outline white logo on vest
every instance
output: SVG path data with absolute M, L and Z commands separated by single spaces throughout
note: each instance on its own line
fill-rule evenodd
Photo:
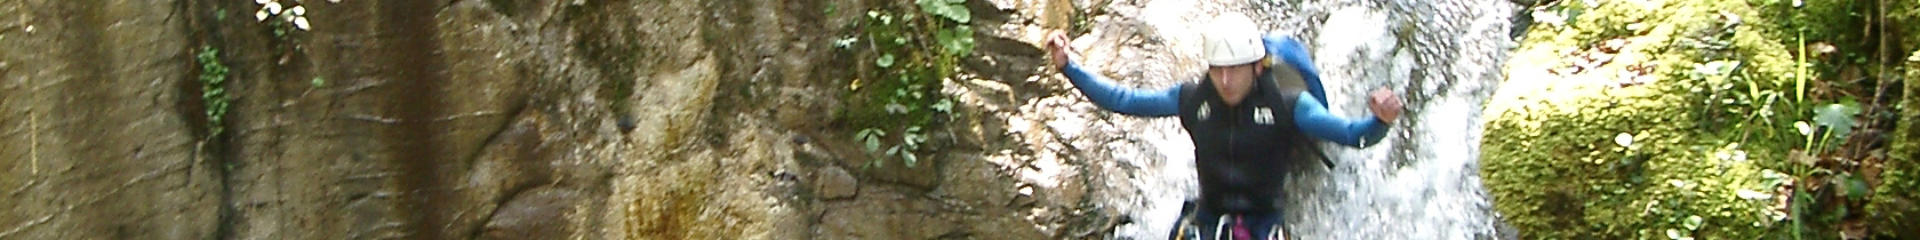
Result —
M 1270 125 L 1274 124 L 1274 118 L 1272 112 L 1270 108 L 1261 107 L 1254 110 L 1254 121 L 1258 124 L 1266 125 Z
M 1210 106 L 1209 108 L 1208 103 L 1203 102 L 1199 107 L 1197 111 L 1197 114 L 1198 118 L 1203 120 L 1209 118 L 1209 112 Z

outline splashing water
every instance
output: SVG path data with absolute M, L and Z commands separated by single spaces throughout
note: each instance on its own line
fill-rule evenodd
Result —
M 1239 12 L 1263 21 L 1270 32 L 1295 36 L 1308 45 L 1324 79 L 1334 113 L 1345 116 L 1367 116 L 1364 94 L 1385 87 L 1403 95 L 1409 108 L 1383 143 L 1362 149 L 1322 143 L 1336 167 L 1284 171 L 1287 193 L 1286 228 L 1299 239 L 1483 239 L 1506 238 L 1479 177 L 1478 163 L 1482 106 L 1500 80 L 1500 68 L 1512 43 L 1507 37 L 1513 5 L 1505 1 L 1424 1 L 1410 0 L 1291 2 L 1223 3 L 1174 0 L 1162 0 L 1134 8 L 1122 5 L 1110 7 L 1117 23 L 1096 26 L 1084 46 L 1119 48 L 1089 53 L 1087 61 L 1116 73 L 1109 75 L 1125 84 L 1153 88 L 1196 79 L 1200 71 L 1196 27 L 1217 12 Z M 1107 173 L 1119 175 L 1116 189 L 1124 189 L 1103 202 L 1133 220 L 1114 229 L 1120 239 L 1163 239 L 1175 221 L 1182 201 L 1198 194 L 1193 174 L 1192 144 L 1174 119 L 1150 119 L 1108 116 L 1126 142 L 1102 145 L 1106 156 L 1088 156 L 1138 168 Z

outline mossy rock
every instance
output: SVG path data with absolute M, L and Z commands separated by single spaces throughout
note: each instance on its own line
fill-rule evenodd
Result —
M 1683 237 L 1706 239 L 1752 239 L 1765 235 L 1779 213 L 1771 209 L 1773 190 L 1762 173 L 1769 162 L 1780 162 L 1784 149 L 1760 140 L 1745 144 L 1744 139 L 1775 139 L 1796 134 L 1767 119 L 1748 120 L 1727 110 L 1742 107 L 1723 104 L 1727 91 L 1779 87 L 1790 84 L 1795 69 L 1793 56 L 1762 27 L 1737 20 L 1759 15 L 1744 3 L 1704 1 L 1607 2 L 1597 6 L 1565 6 L 1556 10 L 1573 16 L 1564 24 L 1537 24 L 1507 67 L 1508 79 L 1489 104 L 1486 137 L 1483 143 L 1482 175 L 1500 213 L 1528 239 L 1637 239 Z M 1715 61 L 1740 65 L 1727 73 L 1702 75 L 1695 70 Z M 1734 129 L 1774 129 L 1763 131 L 1738 131 Z
M 1874 197 L 1867 206 L 1872 224 L 1880 234 L 1894 236 L 1900 239 L 1911 239 L 1920 238 L 1920 141 L 1920 123 L 1912 120 L 1920 118 L 1920 1 L 1896 1 L 1891 8 L 1898 11 L 1889 15 L 1893 22 L 1890 26 L 1903 27 L 1908 34 L 1905 49 L 1910 52 L 1905 66 L 1904 98 L 1899 105 L 1898 119 L 1904 120 L 1897 124 L 1896 131 L 1889 139 L 1888 158 L 1884 166 L 1880 184 L 1876 186 Z
M 1871 215 L 1871 223 L 1880 234 L 1896 236 L 1902 239 L 1920 238 L 1920 141 L 1920 124 L 1913 121 L 1903 121 L 1898 124 L 1895 134 L 1889 138 L 1891 147 L 1881 175 L 1881 182 L 1876 187 L 1873 198 L 1867 206 L 1867 210 Z M 1904 94 L 1898 119 L 1906 120 L 1920 119 L 1920 109 L 1912 106 L 1920 106 L 1920 60 L 1907 63 Z
M 1710 239 L 1750 239 L 1757 235 L 1753 230 L 1771 224 L 1765 214 L 1767 201 L 1741 199 L 1737 193 L 1742 190 L 1764 192 L 1760 170 L 1753 158 L 1739 159 L 1739 147 L 1713 146 L 1713 140 L 1697 138 L 1693 115 L 1682 110 L 1694 108 L 1678 102 L 1677 98 L 1650 86 L 1644 89 L 1615 89 L 1586 92 L 1594 95 L 1559 101 L 1547 100 L 1533 101 L 1520 111 L 1499 112 L 1489 126 L 1483 149 L 1483 175 L 1499 210 L 1528 238 L 1561 239 L 1616 239 L 1664 237 L 1667 228 L 1686 232 L 1688 236 L 1704 236 Z M 1632 143 L 1624 146 L 1618 144 L 1621 134 L 1631 135 Z M 1700 220 L 1689 228 L 1689 221 L 1697 215 Z

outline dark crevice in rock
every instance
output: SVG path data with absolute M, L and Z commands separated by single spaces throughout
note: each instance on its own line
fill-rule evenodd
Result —
M 394 160 L 402 173 L 400 183 L 407 194 L 400 209 L 410 209 L 413 237 L 424 239 L 444 239 L 447 235 L 439 227 L 448 221 L 440 214 L 449 212 L 443 206 L 454 197 L 444 188 L 443 175 L 436 167 L 445 157 L 441 155 L 447 142 L 440 138 L 440 126 L 434 123 L 443 108 L 437 97 L 447 78 L 441 74 L 447 68 L 436 49 L 440 49 L 437 33 L 438 29 L 435 13 L 442 8 L 437 1 L 395 1 L 381 3 L 378 15 L 391 23 L 388 31 L 413 34 L 395 35 L 393 48 L 383 51 L 392 66 L 418 66 L 394 69 L 400 82 L 397 87 L 411 93 L 399 95 L 399 104 L 390 105 L 388 111 L 395 113 L 402 120 L 391 139 L 399 139 L 399 145 L 408 150 L 400 151 Z
M 177 86 L 180 90 L 178 96 L 180 103 L 176 113 L 184 119 L 196 141 L 191 157 L 195 159 L 193 166 L 210 168 L 213 174 L 212 179 L 216 181 L 217 209 L 211 239 L 233 239 L 237 222 L 237 206 L 234 200 L 232 147 L 231 132 L 216 135 L 212 132 L 213 124 L 207 114 L 208 104 L 203 95 L 203 83 L 197 79 L 203 73 L 202 63 L 197 62 L 195 56 L 204 48 L 225 49 L 224 36 L 220 30 L 221 20 L 215 17 L 217 9 L 226 9 L 220 1 L 182 1 L 176 4 L 181 8 L 175 12 L 183 12 L 187 23 L 182 25 L 194 43 L 180 57 L 185 70 Z M 232 121 L 226 121 L 221 128 L 233 129 Z M 225 54 L 220 54 L 217 59 L 231 59 Z

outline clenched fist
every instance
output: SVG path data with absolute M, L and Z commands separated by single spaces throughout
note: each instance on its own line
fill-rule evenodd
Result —
M 1049 55 L 1049 59 L 1052 69 L 1058 69 L 1063 68 L 1067 63 L 1071 62 L 1071 54 L 1070 38 L 1063 32 L 1054 32 L 1046 38 L 1045 48 Z
M 1387 89 L 1379 89 L 1372 93 L 1369 100 L 1369 108 L 1379 119 L 1386 123 L 1392 123 L 1402 113 L 1404 106 L 1400 98 L 1391 91 Z

